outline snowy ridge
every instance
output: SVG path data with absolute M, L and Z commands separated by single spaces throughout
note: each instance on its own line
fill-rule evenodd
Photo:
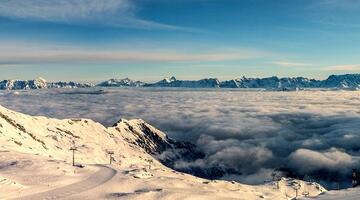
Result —
M 332 75 L 330 76 L 325 80 L 321 82 L 321 87 L 336 88 L 359 88 L 360 86 L 360 74 L 348 74 L 344 75 Z
M 29 89 L 40 89 L 47 88 L 48 86 L 46 80 L 42 79 L 43 78 L 39 78 L 35 80 L 27 80 L 23 81 L 19 80 L 5 80 L 0 82 L 0 89 L 12 90 Z
M 290 91 L 295 90 L 309 88 L 337 89 L 354 90 L 358 90 L 360 87 L 360 74 L 347 74 L 343 75 L 330 75 L 326 80 L 318 80 L 301 77 L 288 77 L 280 78 L 275 76 L 263 78 L 251 78 L 243 77 L 236 79 L 220 81 L 216 78 L 209 78 L 198 80 L 179 80 L 174 77 L 164 79 L 154 83 L 146 83 L 139 81 L 135 81 L 128 78 L 120 79 L 110 79 L 95 85 L 85 83 L 67 82 L 48 82 L 41 78 L 34 80 L 5 80 L 0 82 L 0 90 L 16 90 L 33 89 L 56 88 L 77 88 L 100 87 L 161 87 L 184 88 L 260 88 L 270 90 Z
M 116 123 L 113 127 L 117 130 L 128 143 L 136 145 L 142 148 L 146 152 L 154 155 L 155 154 L 160 153 L 172 147 L 170 140 L 164 133 L 148 124 L 140 119 L 128 120 L 122 119 Z
M 242 77 L 242 78 L 229 81 L 223 81 L 221 87 L 228 88 L 282 88 L 318 88 L 320 85 L 320 81 L 314 79 L 310 79 L 302 77 L 290 78 L 279 78 L 275 76 L 271 77 L 265 78 L 250 78 Z
M 0 82 L 0 90 L 20 90 L 37 89 L 58 88 L 85 88 L 92 87 L 93 85 L 85 83 L 67 82 L 47 82 L 45 79 L 41 78 L 37 78 L 39 79 L 31 80 L 4 80 Z
M 220 86 L 220 82 L 219 80 L 215 78 L 203 79 L 195 81 L 183 80 L 178 80 L 174 77 L 169 78 L 171 79 L 167 78 L 162 80 L 156 83 L 148 84 L 143 85 L 146 87 L 174 87 L 193 88 L 219 88 Z
M 117 171 L 110 176 L 110 182 L 103 186 L 99 183 L 97 188 L 78 194 L 74 191 L 65 190 L 58 195 L 72 195 L 70 199 L 105 199 L 119 197 L 138 199 L 235 199 L 242 197 L 246 199 L 281 199 L 286 200 L 294 197 L 295 191 L 291 183 L 295 181 L 307 186 L 299 190 L 300 197 L 305 190 L 311 196 L 315 196 L 325 191 L 320 185 L 294 180 L 286 180 L 277 190 L 275 183 L 256 186 L 246 185 L 234 182 L 201 179 L 193 176 L 177 172 L 166 167 L 156 159 L 159 153 L 170 150 L 174 150 L 182 144 L 168 138 L 164 133 L 140 119 L 130 120 L 121 120 L 112 127 L 107 128 L 89 119 L 65 119 L 61 120 L 43 117 L 34 117 L 15 112 L 0 106 L 0 159 L 0 176 L 4 181 L 0 182 L 0 188 L 1 194 L 6 194 L 5 199 L 15 197 L 19 194 L 41 196 L 35 193 L 62 186 L 68 182 L 73 183 L 76 179 L 90 177 L 89 173 L 96 175 L 95 170 L 99 167 L 92 167 L 92 164 L 103 164 L 109 162 L 109 152 L 114 152 L 112 169 Z M 75 170 L 71 168 L 71 147 L 76 147 L 75 162 L 86 165 L 85 169 L 80 168 L 74 177 Z M 101 175 L 110 171 L 105 168 L 97 172 Z M 14 184 L 6 185 L 11 179 Z M 28 177 L 32 177 L 35 181 L 31 181 Z M 38 181 L 48 181 L 42 184 Z M 48 186 L 44 188 L 43 184 Z
M 102 87 L 140 87 L 144 85 L 144 83 L 139 81 L 134 81 L 128 78 L 124 78 L 126 79 L 110 79 L 106 81 L 100 83 L 95 86 Z
M 109 84 L 107 85 L 103 83 L 99 85 L 106 87 L 110 87 L 115 86 L 119 87 L 123 86 L 136 87 L 168 87 L 191 88 L 261 88 L 271 90 L 280 90 L 285 91 L 290 90 L 296 90 L 306 88 L 313 88 L 338 89 L 357 90 L 360 86 L 360 74 L 346 74 L 344 75 L 330 75 L 327 79 L 323 80 L 319 80 L 302 77 L 286 77 L 280 78 L 275 76 L 263 78 L 252 78 L 242 77 L 238 79 L 227 80 L 225 81 L 220 81 L 216 78 L 209 78 L 198 80 L 179 80 L 174 77 L 164 79 L 155 83 L 143 83 L 139 81 L 134 81 L 127 79 L 120 80 L 118 86 L 114 83 L 114 79 L 108 80 Z M 129 82 L 131 84 L 126 84 Z

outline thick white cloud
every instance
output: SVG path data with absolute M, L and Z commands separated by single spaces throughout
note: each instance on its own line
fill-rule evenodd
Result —
M 339 150 L 335 148 L 331 148 L 331 149 L 321 152 L 316 151 L 307 149 L 299 149 L 290 155 L 290 165 L 294 168 L 302 173 L 307 173 L 318 170 L 322 170 L 326 169 L 334 171 L 334 172 L 339 171 L 347 172 L 358 164 L 358 159 L 354 158 L 350 155 L 345 152 Z

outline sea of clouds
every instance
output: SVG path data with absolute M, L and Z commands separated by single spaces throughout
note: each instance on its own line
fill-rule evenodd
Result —
M 223 169 L 228 173 L 221 178 L 256 184 L 270 179 L 272 171 L 276 169 L 295 177 L 312 179 L 321 182 L 331 189 L 338 180 L 346 188 L 351 182 L 350 176 L 352 168 L 360 167 L 360 93 L 355 91 L 319 91 L 275 92 L 232 90 L 147 89 L 106 89 L 100 92 L 93 89 L 40 90 L 13 92 L 2 92 L 0 96 L 0 105 L 14 110 L 33 115 L 42 115 L 59 118 L 90 118 L 107 126 L 111 126 L 121 118 L 141 118 L 163 131 L 173 138 L 179 140 L 185 140 L 195 143 L 206 154 L 204 158 L 189 162 L 180 160 L 175 164 L 178 169 L 196 168 L 205 170 L 214 167 Z

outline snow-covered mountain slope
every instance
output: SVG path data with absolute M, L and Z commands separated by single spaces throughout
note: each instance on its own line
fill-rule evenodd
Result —
M 112 127 L 107 128 L 100 124 L 88 119 L 54 119 L 43 117 L 33 117 L 0 107 L 0 198 L 5 199 L 17 197 L 21 199 L 32 199 L 62 197 L 66 199 L 112 199 L 116 198 L 131 199 L 277 199 L 290 199 L 295 197 L 295 182 L 302 185 L 297 193 L 300 195 L 309 193 L 310 196 L 315 196 L 326 190 L 317 184 L 289 179 L 280 180 L 278 189 L 275 182 L 257 186 L 250 186 L 234 182 L 222 181 L 212 181 L 177 172 L 165 166 L 157 160 L 159 154 L 169 150 L 177 153 L 177 147 L 188 148 L 183 144 L 172 140 L 161 131 L 141 120 L 121 120 Z M 85 168 L 72 167 L 72 147 L 76 147 L 75 156 L 75 163 L 85 165 Z M 105 166 L 109 161 L 109 152 L 113 152 L 112 165 Z
M 85 83 L 67 82 L 48 82 L 44 79 L 43 78 L 39 78 L 35 80 L 4 80 L 0 82 L 0 90 L 21 90 L 36 89 L 57 88 L 85 88 L 92 87 L 93 85 Z
M 50 119 L 43 117 L 33 117 L 14 112 L 0 106 L 0 139 L 2 147 L 15 150 L 19 152 L 28 153 L 33 153 L 65 160 L 70 160 L 68 150 L 75 145 L 78 152 L 77 161 L 85 163 L 94 163 L 98 162 L 103 163 L 108 161 L 107 151 L 114 151 L 131 146 L 128 141 L 133 142 L 135 137 L 133 132 L 128 131 L 128 129 L 135 130 L 141 130 L 140 126 L 144 126 L 144 122 L 140 120 L 120 120 L 130 126 L 125 127 L 114 127 L 106 128 L 100 124 L 88 119 L 70 119 L 66 120 Z M 132 145 L 133 146 L 130 150 L 135 148 L 137 153 L 142 149 L 138 146 Z M 136 133 L 144 137 L 145 133 L 140 131 Z M 143 149 L 144 155 L 149 155 Z M 136 140 L 145 143 L 146 141 Z
M 124 78 L 126 79 L 110 79 L 106 81 L 100 83 L 95 86 L 102 87 L 140 87 L 144 85 L 144 83 L 139 81 L 134 81 L 128 78 Z

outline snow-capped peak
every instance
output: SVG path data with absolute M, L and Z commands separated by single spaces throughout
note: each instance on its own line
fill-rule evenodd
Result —
M 118 79 L 113 78 L 106 81 L 102 82 L 97 85 L 99 87 L 139 87 L 143 85 L 144 85 L 144 83 L 139 81 L 134 81 L 129 78 L 119 79 Z
M 124 137 L 127 141 L 137 145 L 144 149 L 148 153 L 154 154 L 164 152 L 167 148 L 171 148 L 170 139 L 167 138 L 166 134 L 155 128 L 141 119 L 125 120 L 127 119 L 121 119 L 112 127 L 117 131 Z
M 169 80 L 171 82 L 173 82 L 177 80 L 173 75 Z
M 39 77 L 35 80 L 38 82 L 47 83 L 46 79 L 42 78 L 43 77 Z
M 56 88 L 85 88 L 93 86 L 90 84 L 85 83 L 65 82 L 47 82 L 44 78 L 40 77 L 34 80 L 6 80 L 0 81 L 0 90 L 20 90 L 35 89 Z

